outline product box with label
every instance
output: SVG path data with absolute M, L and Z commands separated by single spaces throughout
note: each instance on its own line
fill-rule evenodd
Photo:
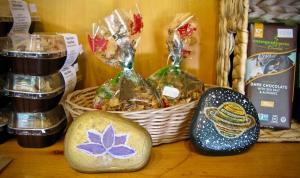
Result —
M 248 57 L 246 63 L 247 68 L 246 75 L 246 94 L 253 103 L 259 115 L 260 122 L 262 127 L 266 127 L 282 129 L 286 129 L 290 128 L 291 122 L 292 102 L 294 85 L 297 42 L 297 28 L 279 24 L 254 23 L 249 25 Z

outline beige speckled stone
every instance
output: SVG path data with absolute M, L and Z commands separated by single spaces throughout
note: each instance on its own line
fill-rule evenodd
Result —
M 151 138 L 148 132 L 144 128 L 133 122 L 127 119 L 125 119 L 117 115 L 98 111 L 93 112 L 88 112 L 82 115 L 72 123 L 65 137 L 65 156 L 71 167 L 81 172 L 91 173 L 100 172 L 119 172 L 134 171 L 140 169 L 145 166 L 148 161 L 149 160 L 152 146 Z

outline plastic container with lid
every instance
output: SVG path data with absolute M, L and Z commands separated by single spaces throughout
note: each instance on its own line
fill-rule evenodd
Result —
M 9 32 L 11 29 L 13 25 L 13 22 L 14 20 L 10 9 L 8 0 L 1 0 L 0 3 L 0 36 L 6 36 Z M 33 11 L 29 9 L 29 11 L 31 18 L 31 25 L 29 31 L 31 33 L 33 32 L 36 25 L 40 25 L 41 19 L 39 16 L 38 11 Z
M 10 31 L 13 25 L 13 17 L 10 16 L 6 17 L 1 17 L 0 15 L 0 37 L 3 37 L 7 35 Z M 40 18 L 38 17 L 32 17 L 32 21 L 29 29 L 29 33 L 33 33 L 35 26 L 39 24 L 40 22 Z
M 54 34 L 36 34 L 28 35 L 14 35 L 6 38 L 6 40 L 2 40 L 2 50 L 1 54 L 2 58 L 8 60 L 10 66 L 11 72 L 18 74 L 35 75 L 43 76 L 52 74 L 59 71 L 65 63 L 67 53 L 65 43 L 63 36 Z
M 3 89 L 2 94 L 11 98 L 14 111 L 19 112 L 38 112 L 47 111 L 54 108 L 59 102 L 64 92 L 65 86 L 63 77 L 60 73 L 56 73 L 51 75 L 45 76 L 34 76 L 8 73 L 6 83 Z
M 8 133 L 16 135 L 17 140 L 19 145 L 23 147 L 35 148 L 39 148 L 49 146 L 55 143 L 58 138 L 62 135 L 67 124 L 66 116 L 62 107 L 58 106 L 53 109 L 49 111 L 45 112 L 35 113 L 14 113 L 16 112 L 11 113 L 9 121 L 7 127 Z

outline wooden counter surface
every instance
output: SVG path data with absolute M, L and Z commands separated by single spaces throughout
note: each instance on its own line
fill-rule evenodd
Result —
M 215 157 L 201 155 L 195 152 L 191 147 L 189 141 L 183 141 L 171 144 L 166 144 L 153 148 L 151 159 L 147 166 L 143 169 L 137 172 L 127 173 L 84 174 L 77 172 L 70 168 L 63 155 L 63 139 L 51 147 L 40 149 L 34 149 L 22 148 L 17 144 L 15 139 L 11 139 L 5 143 L 0 145 L 0 154 L 12 157 L 14 160 L 0 175 L 1 178 L 34 178 L 39 177 L 56 178 L 81 177 L 79 178 L 99 177 L 103 178 L 110 177 L 116 177 L 120 178 L 127 177 L 187 177 L 239 177 L 300 177 L 300 143 L 283 143 L 279 144 L 263 143 L 256 144 L 250 151 L 240 155 L 235 156 Z

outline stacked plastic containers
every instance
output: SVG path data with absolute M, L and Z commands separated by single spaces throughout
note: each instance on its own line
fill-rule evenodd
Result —
M 65 83 L 60 71 L 65 62 L 67 53 L 63 36 L 52 34 L 32 34 L 34 35 L 17 36 L 13 38 L 7 38 L 1 53 L 1 59 L 7 62 L 9 70 L 4 83 L 2 91 L 2 95 L 10 98 L 12 103 L 12 111 L 8 116 L 8 122 L 7 127 L 8 133 L 16 135 L 18 144 L 23 147 L 45 147 L 54 143 L 62 134 L 67 124 L 66 116 L 62 107 L 58 105 L 64 93 L 65 87 Z

